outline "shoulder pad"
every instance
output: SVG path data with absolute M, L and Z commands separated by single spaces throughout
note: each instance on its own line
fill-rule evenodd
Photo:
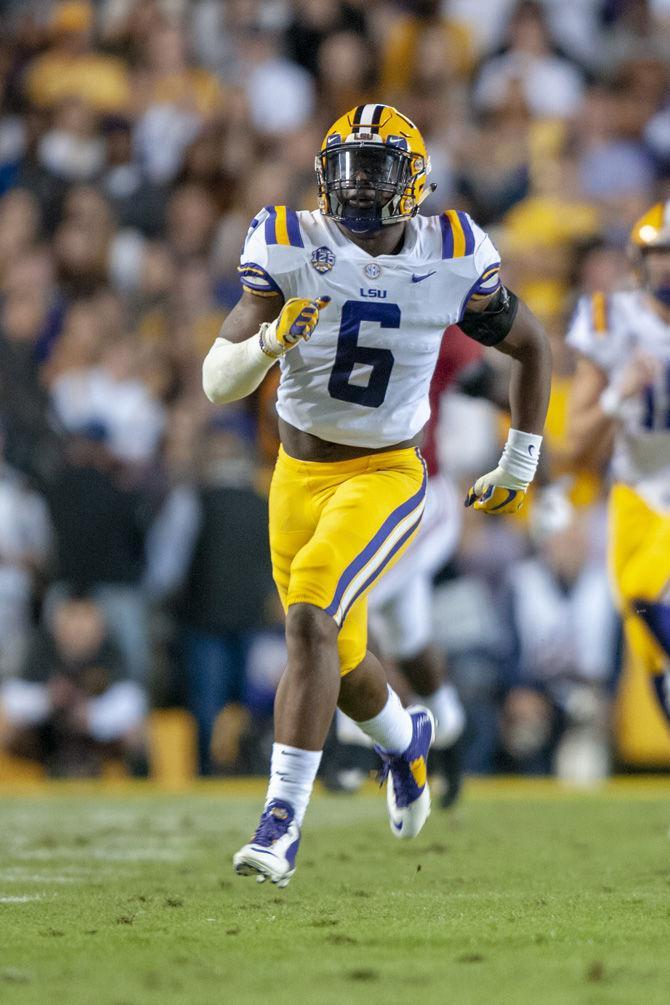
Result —
M 612 298 L 599 291 L 591 295 L 580 298 L 569 327 L 565 341 L 579 353 L 589 358 L 603 369 L 608 369 L 615 363 L 619 353 L 618 339 L 612 322 Z
M 260 296 L 287 295 L 286 278 L 301 264 L 304 245 L 297 212 L 284 206 L 266 206 L 254 217 L 248 229 L 238 271 L 243 289 Z
M 441 214 L 439 218 L 443 260 L 461 259 L 462 263 L 459 271 L 470 284 L 461 304 L 460 316 L 463 316 L 467 303 L 472 299 L 485 299 L 496 293 L 501 287 L 499 272 L 501 263 L 499 253 L 488 235 L 466 212 L 450 209 Z
M 466 257 L 474 253 L 477 242 L 473 222 L 466 212 L 450 209 L 442 213 L 439 218 L 442 237 L 442 259 L 448 259 Z

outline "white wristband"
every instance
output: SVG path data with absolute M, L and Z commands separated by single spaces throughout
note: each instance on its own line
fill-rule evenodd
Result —
M 499 462 L 499 467 L 508 474 L 528 484 L 532 481 L 537 469 L 543 436 L 514 429 L 510 429 L 504 449 Z
M 599 398 L 599 405 L 603 413 L 610 418 L 615 418 L 620 415 L 623 402 L 617 387 L 613 385 L 608 385 L 603 391 Z

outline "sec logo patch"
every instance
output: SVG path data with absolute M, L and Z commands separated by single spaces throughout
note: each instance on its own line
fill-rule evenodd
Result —
M 382 271 L 380 266 L 375 263 L 370 263 L 364 266 L 363 271 L 366 277 L 371 280 L 375 280 L 380 277 Z

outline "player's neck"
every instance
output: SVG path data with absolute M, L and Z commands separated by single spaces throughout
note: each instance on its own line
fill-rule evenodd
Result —
M 337 224 L 344 235 L 353 243 L 373 257 L 381 255 L 390 255 L 399 253 L 404 243 L 406 223 L 402 221 L 382 228 L 369 234 L 357 234 L 350 231 L 341 224 Z

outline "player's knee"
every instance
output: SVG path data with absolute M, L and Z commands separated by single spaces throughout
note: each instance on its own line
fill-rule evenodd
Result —
M 297 647 L 303 650 L 312 651 L 324 646 L 336 645 L 337 641 L 338 628 L 334 620 L 321 609 L 313 605 L 305 603 L 298 603 L 290 606 L 287 613 L 286 622 L 286 632 L 287 642 L 290 647 Z

